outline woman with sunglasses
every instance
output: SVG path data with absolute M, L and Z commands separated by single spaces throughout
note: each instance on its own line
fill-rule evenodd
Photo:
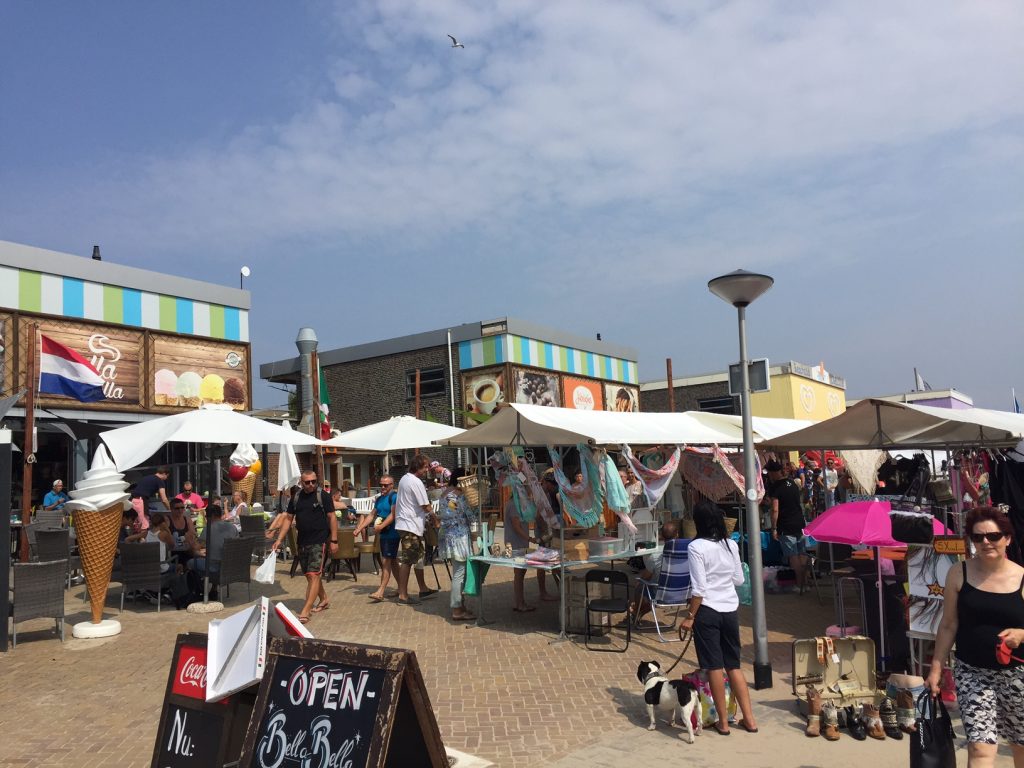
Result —
M 950 569 L 946 579 L 943 616 L 937 635 L 931 669 L 927 682 L 933 696 L 937 695 L 944 662 L 955 640 L 956 646 L 953 672 L 959 706 L 968 740 L 968 767 L 995 766 L 998 742 L 1003 739 L 1011 744 L 1016 768 L 1024 768 L 1024 657 L 1020 647 L 1024 642 L 1024 569 L 1007 558 L 1006 553 L 1013 529 L 1007 515 L 993 507 L 976 507 L 968 513 L 965 528 L 974 557 Z

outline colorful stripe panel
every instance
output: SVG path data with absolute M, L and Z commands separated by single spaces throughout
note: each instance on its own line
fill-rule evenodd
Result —
M 638 383 L 636 362 L 565 347 L 529 338 L 506 334 L 477 339 L 460 342 L 458 348 L 460 369 L 468 369 L 486 367 L 508 362 L 515 364 L 634 384 Z
M 205 303 L 179 297 L 169 296 L 0 265 L 0 308 L 139 327 L 168 332 L 247 342 L 249 338 L 248 310 Z M 492 352 L 497 362 L 503 362 L 507 357 L 502 350 Z

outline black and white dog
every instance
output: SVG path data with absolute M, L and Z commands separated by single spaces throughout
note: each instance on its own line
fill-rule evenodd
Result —
M 681 680 L 669 680 L 661 674 L 660 664 L 656 661 L 648 661 L 639 663 L 636 676 L 644 687 L 644 698 L 650 719 L 648 730 L 656 730 L 655 710 L 672 708 L 670 726 L 674 726 L 678 717 L 687 730 L 687 743 L 694 744 L 694 733 L 691 722 L 691 715 L 696 712 L 697 732 L 699 736 L 702 732 L 702 710 L 699 696 L 696 689 L 691 683 Z

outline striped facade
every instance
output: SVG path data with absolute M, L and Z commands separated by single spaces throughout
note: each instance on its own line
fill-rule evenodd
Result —
M 631 384 L 638 384 L 637 362 L 553 344 L 511 334 L 499 334 L 460 342 L 458 346 L 460 368 L 464 370 L 508 363 Z
M 249 342 L 248 310 L 57 275 L 0 265 L 0 308 L 117 324 L 173 333 L 201 336 L 222 340 Z

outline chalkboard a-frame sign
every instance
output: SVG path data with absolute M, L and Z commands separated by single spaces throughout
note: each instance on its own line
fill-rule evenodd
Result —
M 216 768 L 237 761 L 242 745 L 242 741 L 255 700 L 255 686 L 216 702 L 206 703 L 206 683 L 207 635 L 198 633 L 178 634 L 171 662 L 169 676 L 159 723 L 151 768 Z
M 301 765 L 307 768 L 409 768 L 416 767 L 445 768 L 448 764 L 441 738 L 415 655 L 413 651 L 375 646 L 295 638 L 273 638 L 268 645 L 268 659 L 241 756 L 240 768 L 289 768 Z

